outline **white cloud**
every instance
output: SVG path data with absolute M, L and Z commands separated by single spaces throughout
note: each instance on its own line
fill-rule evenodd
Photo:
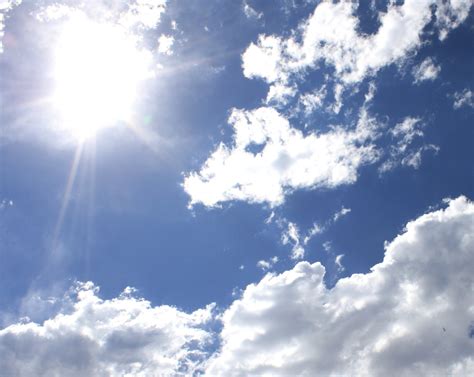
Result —
M 242 55 L 243 65 L 243 72 L 246 77 L 261 77 L 270 83 L 275 81 L 281 77 L 283 73 L 279 65 L 282 58 L 282 41 L 279 37 L 261 35 L 257 45 L 251 44 Z
M 342 108 L 342 98 L 344 91 L 344 86 L 340 84 L 336 84 L 334 87 L 334 101 L 331 107 L 331 109 L 334 113 L 338 114 L 339 113 L 341 108 Z
M 471 90 L 466 88 L 462 91 L 454 93 L 454 103 L 453 105 L 454 109 L 458 109 L 464 106 L 468 106 L 469 107 L 474 108 L 474 94 Z
M 423 132 L 420 128 L 422 127 L 421 118 L 407 117 L 402 122 L 397 124 L 390 132 L 393 136 L 400 139 L 400 144 L 399 146 L 402 151 L 405 151 L 408 146 L 412 143 L 415 138 L 423 136 Z
M 437 25 L 447 33 L 450 29 L 457 27 L 467 16 L 470 6 L 466 0 L 442 4 L 434 0 L 407 0 L 401 5 L 389 5 L 387 12 L 379 14 L 380 26 L 375 34 L 367 35 L 359 33 L 359 21 L 355 15 L 356 4 L 349 2 L 321 2 L 310 17 L 287 39 L 275 36 L 260 35 L 256 44 L 252 43 L 242 56 L 244 75 L 249 78 L 259 77 L 270 83 L 278 81 L 284 83 L 288 81 L 289 77 L 315 67 L 318 61 L 323 60 L 334 67 L 337 75 L 345 84 L 358 82 L 382 68 L 405 59 L 408 53 L 417 49 L 421 44 L 423 29 L 433 18 L 432 7 L 436 7 Z M 456 22 L 446 22 L 440 19 L 448 14 L 455 15 Z
M 0 200 L 0 210 L 4 209 L 4 208 L 13 206 L 13 204 L 14 204 L 12 200 L 5 199 L 1 199 L 3 200 Z
M 329 290 L 323 280 L 325 269 L 320 263 L 299 262 L 293 269 L 278 275 L 268 274 L 258 283 L 247 286 L 240 300 L 236 300 L 223 315 L 222 348 L 209 362 L 206 372 L 208 376 L 270 376 L 358 375 L 371 376 L 392 375 L 396 376 L 439 375 L 465 376 L 474 374 L 474 339 L 470 338 L 474 319 L 474 308 L 472 296 L 474 261 L 474 205 L 461 197 L 450 202 L 447 209 L 426 214 L 407 224 L 405 232 L 387 244 L 383 262 L 373 267 L 368 274 L 356 274 L 340 280 Z
M 394 128 L 389 131 L 395 143 L 389 147 L 389 156 L 378 169 L 382 173 L 391 170 L 400 165 L 406 166 L 410 166 L 416 169 L 420 166 L 423 152 L 430 151 L 434 151 L 436 154 L 439 150 L 439 147 L 432 144 L 424 144 L 418 147 L 413 147 L 412 144 L 416 138 L 420 138 L 424 136 L 422 129 L 424 126 L 420 118 L 406 117 L 402 122 L 397 124 Z
M 165 35 L 164 34 L 159 37 L 158 42 L 158 52 L 162 54 L 168 55 L 172 55 L 173 54 L 172 47 L 174 43 L 174 38 L 173 36 Z
M 313 224 L 307 231 L 301 231 L 299 226 L 295 223 L 283 217 L 278 216 L 275 221 L 276 224 L 281 231 L 281 240 L 282 244 L 291 246 L 291 252 L 290 257 L 294 260 L 300 260 L 304 258 L 306 250 L 305 249 L 311 239 L 325 231 L 325 227 L 315 222 Z M 270 224 L 276 216 L 273 210 L 271 216 L 270 214 L 271 221 L 265 221 L 266 224 Z
M 30 323 L 18 323 L 0 330 L 0 364 L 3 376 L 63 376 L 67 377 L 80 376 L 131 376 L 142 377 L 155 375 L 166 376 L 185 374 L 191 374 L 199 362 L 205 355 L 203 350 L 210 338 L 210 334 L 201 328 L 212 316 L 212 305 L 188 314 L 169 306 L 152 307 L 149 301 L 132 297 L 133 290 L 127 288 L 122 295 L 110 300 L 99 299 L 98 290 L 90 282 L 78 286 L 76 292 L 77 296 L 70 310 L 56 315 L 42 324 Z
M 128 5 L 128 10 L 122 13 L 121 16 L 120 23 L 128 27 L 140 27 L 146 29 L 154 29 L 159 23 L 161 19 L 161 15 L 165 12 L 167 0 L 133 0 Z
M 300 232 L 298 226 L 292 222 L 288 222 L 286 230 L 282 233 L 282 243 L 285 245 L 292 244 L 292 249 L 291 258 L 295 260 L 302 259 L 305 253 L 305 250 L 303 246 L 300 241 L 301 235 L 300 237 Z
M 448 2 L 437 1 L 436 18 L 436 24 L 439 30 L 439 36 L 440 40 L 444 40 L 447 36 L 450 30 L 458 27 L 461 23 L 465 21 L 469 14 L 471 8 L 473 4 L 471 0 L 452 0 Z
M 335 222 L 339 220 L 341 218 L 345 216 L 351 212 L 351 209 L 349 208 L 345 208 L 343 205 L 340 210 L 336 212 L 333 216 L 333 221 Z
M 432 58 L 426 58 L 421 64 L 413 68 L 412 73 L 415 79 L 415 83 L 419 83 L 423 81 L 431 81 L 435 80 L 438 76 L 441 70 L 440 66 L 435 64 Z
M 335 263 L 337 267 L 337 272 L 340 273 L 344 271 L 345 269 L 342 263 L 342 259 L 344 256 L 344 254 L 340 254 L 335 257 Z
M 260 282 L 248 285 L 242 292 L 235 290 L 237 298 L 219 318 L 222 322 L 221 348 L 210 357 L 208 353 L 216 335 L 205 329 L 213 318 L 213 304 L 189 314 L 169 306 L 152 306 L 147 300 L 135 298 L 133 289 L 128 288 L 117 298 L 105 300 L 98 297 L 98 289 L 91 283 L 78 284 L 61 312 L 40 324 L 29 322 L 25 319 L 0 330 L 0 366 L 3 374 L 15 376 L 152 376 L 191 375 L 202 372 L 208 376 L 277 376 L 350 375 L 355 373 L 366 376 L 395 375 L 399 376 L 430 375 L 468 376 L 474 374 L 474 306 L 472 298 L 474 259 L 474 204 L 463 197 L 446 201 L 447 208 L 428 213 L 408 223 L 403 233 L 386 245 L 384 260 L 365 274 L 357 274 L 341 279 L 330 289 L 324 283 L 325 268 L 319 263 L 300 262 L 292 269 L 280 274 L 268 273 Z M 333 259 L 339 273 L 344 268 L 342 264 L 343 253 Z
M 21 0 L 0 0 L 0 54 L 3 53 L 3 45 L 2 41 L 5 33 L 5 21 L 8 14 L 14 7 L 19 5 L 21 4 Z
M 307 233 L 307 234 L 303 239 L 303 245 L 305 245 L 306 246 L 313 237 L 324 232 L 325 231 L 325 227 L 320 225 L 316 223 L 313 223 L 313 226 L 311 227 Z
M 102 2 L 92 2 L 78 3 L 73 6 L 58 3 L 54 3 L 40 8 L 35 14 L 36 18 L 43 22 L 48 22 L 71 16 L 75 13 L 81 12 L 90 18 L 102 22 L 115 23 L 127 28 L 131 31 L 136 32 L 156 28 L 161 19 L 161 15 L 165 12 L 167 0 L 132 0 L 126 3 Z
M 246 0 L 244 0 L 243 3 L 243 11 L 247 18 L 261 19 L 263 17 L 263 13 L 262 12 L 258 12 L 253 8 L 250 6 Z
M 267 96 L 266 101 L 267 105 L 272 103 L 276 105 L 276 106 L 281 105 L 287 105 L 288 99 L 293 97 L 297 91 L 296 87 L 287 86 L 281 83 L 277 83 L 270 86 Z
M 36 19 L 42 22 L 46 22 L 58 20 L 67 17 L 69 17 L 80 12 L 78 9 L 69 6 L 64 4 L 52 4 L 47 6 L 40 9 L 35 15 Z
M 271 224 L 273 220 L 275 217 L 275 213 L 276 212 L 272 211 L 269 216 L 264 220 L 265 224 Z
M 257 262 L 257 267 L 258 267 L 264 271 L 267 271 L 271 269 L 279 260 L 280 259 L 276 256 L 274 256 L 266 260 L 261 260 Z
M 369 116 L 366 110 L 362 108 L 357 126 L 348 130 L 341 127 L 335 127 L 330 131 L 322 134 L 310 133 L 306 135 L 298 129 L 291 127 L 287 119 L 272 108 L 263 107 L 252 111 L 233 109 L 229 122 L 234 130 L 233 144 L 229 146 L 221 143 L 204 164 L 199 172 L 193 172 L 185 176 L 183 187 L 190 196 L 190 206 L 199 203 L 211 207 L 230 200 L 242 200 L 255 203 L 269 203 L 272 207 L 281 204 L 286 194 L 298 188 L 334 187 L 355 182 L 358 170 L 362 165 L 375 162 L 378 157 L 378 152 L 372 143 L 377 127 L 375 120 Z M 254 153 L 248 149 L 253 146 L 262 146 L 261 152 Z
M 304 114 L 308 116 L 312 113 L 317 109 L 322 107 L 327 94 L 326 84 L 322 86 L 322 87 L 315 91 L 306 93 L 300 96 L 299 100 L 299 104 L 303 107 Z

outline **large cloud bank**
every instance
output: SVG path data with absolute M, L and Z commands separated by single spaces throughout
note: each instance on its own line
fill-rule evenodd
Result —
M 209 376 L 252 376 L 313 376 L 350 375 L 373 376 L 453 375 L 466 376 L 474 373 L 474 248 L 474 205 L 462 197 L 450 202 L 449 208 L 424 215 L 407 224 L 405 232 L 386 245 L 385 259 L 366 274 L 356 274 L 340 280 L 333 289 L 327 289 L 323 280 L 325 269 L 320 263 L 300 262 L 291 270 L 278 275 L 269 274 L 259 283 L 248 286 L 240 300 L 236 301 L 223 315 L 222 350 L 211 360 L 207 371 Z
M 188 315 L 170 306 L 152 307 L 148 301 L 134 298 L 127 289 L 121 296 L 111 300 L 103 300 L 98 297 L 98 290 L 91 282 L 78 285 L 72 308 L 65 313 L 58 314 L 40 325 L 35 323 L 19 323 L 0 330 L 0 375 L 11 377 L 15 376 L 33 377 L 47 376 L 78 377 L 130 376 L 137 377 L 186 375 L 192 373 L 204 354 L 202 350 L 210 339 L 209 334 L 202 327 L 211 317 L 212 305 Z
M 210 376 L 286 376 L 290 375 L 313 376 L 350 375 L 379 376 L 446 375 L 465 376 L 474 374 L 474 214 L 474 205 L 462 196 L 450 201 L 447 208 L 428 213 L 407 224 L 405 232 L 386 245 L 385 259 L 366 274 L 356 274 L 341 280 L 329 290 L 323 281 L 325 270 L 320 263 L 300 262 L 292 269 L 278 275 L 269 273 L 258 283 L 247 286 L 241 298 L 237 300 L 219 317 L 212 316 L 213 306 L 188 314 L 168 306 L 153 307 L 148 301 L 135 298 L 127 292 L 114 300 L 99 299 L 96 288 L 89 284 L 78 286 L 76 299 L 68 312 L 54 316 L 42 324 L 19 323 L 0 330 L 0 370 L 7 376 L 155 376 L 204 374 Z M 210 320 L 221 320 L 223 327 L 220 336 L 221 348 L 209 358 L 209 342 L 215 337 L 206 324 Z

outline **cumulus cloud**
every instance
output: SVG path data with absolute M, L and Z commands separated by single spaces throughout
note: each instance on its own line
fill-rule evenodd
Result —
M 465 106 L 469 107 L 474 108 L 474 94 L 471 90 L 466 88 L 462 91 L 456 92 L 453 97 L 454 97 L 454 101 L 453 105 L 454 109 L 458 109 Z
M 441 70 L 440 66 L 435 64 L 432 58 L 426 58 L 423 62 L 413 68 L 412 73 L 415 79 L 415 83 L 419 83 L 425 81 L 431 81 L 435 80 L 438 76 Z
M 377 134 L 377 123 L 363 108 L 356 126 L 350 129 L 335 127 L 330 131 L 321 134 L 311 133 L 306 135 L 301 131 L 291 126 L 285 117 L 272 108 L 264 107 L 251 111 L 234 109 L 228 121 L 234 130 L 233 143 L 229 146 L 221 143 L 204 164 L 199 172 L 192 172 L 185 176 L 183 187 L 190 197 L 190 206 L 199 203 L 211 207 L 230 200 L 242 200 L 254 203 L 267 203 L 273 206 L 281 204 L 286 194 L 298 188 L 334 187 L 355 182 L 358 170 L 362 165 L 374 162 L 378 159 L 378 152 L 371 141 Z M 255 153 L 249 148 L 259 146 L 262 150 Z
M 466 376 L 474 374 L 474 342 L 471 335 L 474 316 L 472 293 L 474 281 L 474 204 L 461 197 L 450 201 L 447 208 L 426 214 L 407 224 L 405 231 L 387 244 L 383 261 L 365 274 L 356 274 L 338 281 L 333 288 L 328 289 L 324 282 L 325 268 L 319 263 L 300 262 L 292 269 L 281 274 L 268 274 L 258 283 L 247 286 L 241 298 L 235 301 L 222 316 L 223 328 L 221 333 L 222 347 L 209 361 L 205 375 L 246 376 L 250 375 L 269 376 L 361 375 L 368 376 L 395 375 L 399 376 L 430 375 Z
M 293 97 L 298 90 L 294 87 L 285 85 L 280 83 L 275 83 L 277 84 L 272 85 L 269 90 L 267 95 L 266 102 L 268 104 L 273 104 L 277 106 L 282 105 L 286 105 L 289 98 Z
M 27 376 L 167 376 L 202 374 L 209 376 L 268 376 L 361 375 L 368 376 L 395 375 L 399 376 L 438 375 L 466 376 L 474 374 L 474 304 L 472 299 L 474 259 L 474 204 L 463 197 L 446 200 L 447 208 L 427 213 L 408 223 L 402 234 L 386 245 L 384 259 L 366 274 L 355 274 L 339 280 L 331 289 L 324 282 L 325 268 L 319 263 L 300 262 L 293 268 L 280 274 L 268 273 L 260 282 L 248 285 L 234 302 L 218 317 L 222 324 L 219 349 L 210 355 L 210 342 L 216 341 L 216 334 L 207 330 L 209 321 L 215 320 L 213 304 L 189 314 L 168 306 L 152 306 L 147 300 L 136 298 L 133 289 L 128 288 L 117 298 L 106 300 L 99 298 L 97 287 L 90 283 L 78 284 L 61 312 L 40 324 L 23 320 L 0 330 L 0 367 L 4 375 Z M 343 271 L 342 253 L 333 259 L 339 273 Z
M 273 82 L 282 77 L 283 73 L 279 65 L 282 58 L 282 40 L 275 36 L 268 36 L 260 35 L 257 44 L 251 44 L 242 55 L 243 65 L 243 72 L 246 77 L 250 78 L 255 77 L 259 77 L 264 79 L 268 82 Z
M 161 306 L 153 307 L 148 301 L 134 297 L 132 289 L 127 289 L 118 298 L 103 300 L 98 295 L 98 290 L 91 282 L 77 285 L 71 309 L 64 313 L 60 313 L 41 324 L 30 322 L 21 322 L 0 330 L 0 369 L 5 376 L 63 376 L 67 377 L 98 376 L 174 376 L 182 374 L 191 374 L 205 355 L 203 350 L 210 338 L 210 334 L 203 329 L 205 323 L 211 319 L 213 305 L 188 314 L 169 306 Z
M 345 84 L 356 83 L 386 66 L 403 60 L 410 52 L 414 51 L 421 45 L 423 30 L 433 18 L 433 9 L 436 9 L 436 24 L 440 29 L 440 36 L 445 37 L 450 30 L 460 25 L 467 17 L 471 4 L 470 0 L 451 2 L 440 2 L 433 0 L 407 0 L 401 5 L 390 4 L 386 12 L 379 15 L 380 26 L 376 33 L 369 35 L 362 34 L 359 30 L 359 21 L 355 13 L 357 5 L 351 2 L 321 2 L 310 17 L 287 39 L 272 35 L 260 35 L 257 43 L 252 43 L 242 55 L 243 72 L 246 77 L 260 77 L 269 83 L 280 82 L 285 83 L 291 77 L 313 68 L 321 61 L 333 66 L 337 75 Z

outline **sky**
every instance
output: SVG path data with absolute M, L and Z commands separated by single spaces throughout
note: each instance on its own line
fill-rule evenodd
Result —
M 0 0 L 0 369 L 3 376 L 352 376 L 474 375 L 474 169 L 474 14 L 471 0 L 424 0 L 347 2 L 307 0 L 102 0 L 93 2 Z

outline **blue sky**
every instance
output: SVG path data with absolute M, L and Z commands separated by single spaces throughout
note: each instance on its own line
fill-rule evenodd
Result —
M 474 373 L 473 305 L 474 215 L 474 148 L 474 25 L 471 1 L 320 2 L 315 0 L 239 1 L 114 0 L 93 2 L 0 0 L 0 366 L 8 376 L 293 375 L 411 375 L 421 373 L 463 375 Z

